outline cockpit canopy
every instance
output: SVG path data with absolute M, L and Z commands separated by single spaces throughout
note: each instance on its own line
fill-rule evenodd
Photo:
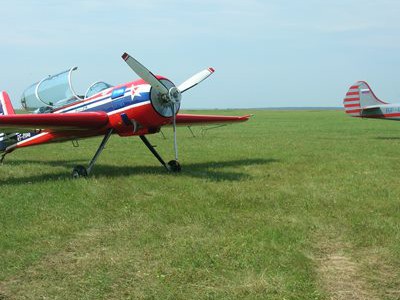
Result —
M 113 86 L 104 82 L 96 82 L 88 88 L 84 96 L 78 95 L 73 89 L 71 81 L 71 75 L 73 71 L 77 70 L 77 66 L 55 75 L 50 75 L 28 87 L 23 93 L 21 99 L 22 108 L 37 113 L 42 113 L 49 112 L 60 107 L 70 104 L 74 102 L 83 100 L 92 96 L 95 94 Z
M 109 88 L 113 87 L 113 86 L 107 83 L 100 81 L 93 83 L 87 90 L 85 94 L 85 99 L 88 98 L 89 98 L 98 93 Z

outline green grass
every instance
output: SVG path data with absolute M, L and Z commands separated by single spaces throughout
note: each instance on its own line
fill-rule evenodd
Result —
M 400 183 L 400 128 L 397 122 L 353 119 L 338 111 L 217 111 L 230 114 L 256 113 L 249 122 L 224 127 L 202 133 L 200 127 L 194 127 L 195 137 L 185 128 L 178 128 L 180 160 L 183 168 L 181 174 L 167 174 L 138 138 L 121 138 L 113 135 L 88 179 L 71 180 L 70 174 L 74 165 L 88 163 L 102 138 L 82 140 L 79 148 L 72 147 L 71 143 L 52 144 L 18 150 L 8 156 L 0 170 L 0 299 L 263 299 L 328 299 L 334 290 L 342 288 L 335 278 L 349 265 L 338 266 L 321 271 L 338 252 L 353 264 L 354 290 L 379 299 L 398 299 L 400 295 Z M 173 157 L 172 132 L 167 127 L 165 141 L 160 134 L 147 136 L 166 160 Z

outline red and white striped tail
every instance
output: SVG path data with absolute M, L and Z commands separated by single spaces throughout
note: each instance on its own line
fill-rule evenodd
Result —
M 8 94 L 4 91 L 0 92 L 0 115 L 10 115 L 15 114 L 13 107 Z
M 360 88 L 361 82 L 358 82 L 353 85 L 350 88 L 346 94 L 346 95 L 343 101 L 345 112 L 353 116 L 360 116 L 361 114 L 360 93 Z
M 378 106 L 388 104 L 388 103 L 381 100 L 376 96 L 368 84 L 364 81 L 359 81 L 352 85 L 346 94 L 345 99 L 344 97 L 343 103 L 345 108 L 345 112 L 353 116 L 359 116 L 362 114 L 362 110 L 366 108 L 370 108 L 374 106 Z

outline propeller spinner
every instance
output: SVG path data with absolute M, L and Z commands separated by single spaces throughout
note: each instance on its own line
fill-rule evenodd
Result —
M 175 168 L 175 170 L 181 170 L 178 161 L 178 152 L 176 128 L 176 115 L 179 110 L 182 96 L 181 94 L 198 84 L 214 73 L 214 68 L 209 68 L 199 72 L 185 81 L 177 87 L 170 81 L 166 79 L 159 79 L 150 71 L 135 59 L 125 52 L 122 57 L 129 66 L 138 76 L 151 85 L 152 88 L 150 94 L 151 103 L 156 111 L 161 115 L 165 117 L 173 117 L 174 147 L 175 157 L 175 161 L 171 161 L 169 164 L 170 168 Z

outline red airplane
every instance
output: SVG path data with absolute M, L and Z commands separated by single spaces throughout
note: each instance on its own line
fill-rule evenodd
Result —
M 76 67 L 61 73 L 47 77 L 27 88 L 22 96 L 21 101 L 23 108 L 34 113 L 24 114 L 15 114 L 14 110 L 9 97 L 3 90 L 0 95 L 0 128 L 4 132 L 0 134 L 0 149 L 1 157 L 0 162 L 3 162 L 5 155 L 18 148 L 32 146 L 47 143 L 64 141 L 103 135 L 103 139 L 87 168 L 79 165 L 73 168 L 72 176 L 76 178 L 89 175 L 98 157 L 104 148 L 111 134 L 117 134 L 122 137 L 129 136 L 139 136 L 146 146 L 167 170 L 173 172 L 179 172 L 181 167 L 178 161 L 178 152 L 176 130 L 176 125 L 215 124 L 247 121 L 251 115 L 237 116 L 199 115 L 178 113 L 181 102 L 181 94 L 193 87 L 208 77 L 214 72 L 213 67 L 203 70 L 177 86 L 164 76 L 155 75 L 125 52 L 122 57 L 127 64 L 141 79 L 116 86 L 111 85 L 104 82 L 96 82 L 89 87 L 84 96 L 80 96 L 75 93 L 71 84 L 71 73 Z M 175 159 L 166 163 L 144 135 L 158 133 L 161 127 L 168 125 L 173 125 Z

